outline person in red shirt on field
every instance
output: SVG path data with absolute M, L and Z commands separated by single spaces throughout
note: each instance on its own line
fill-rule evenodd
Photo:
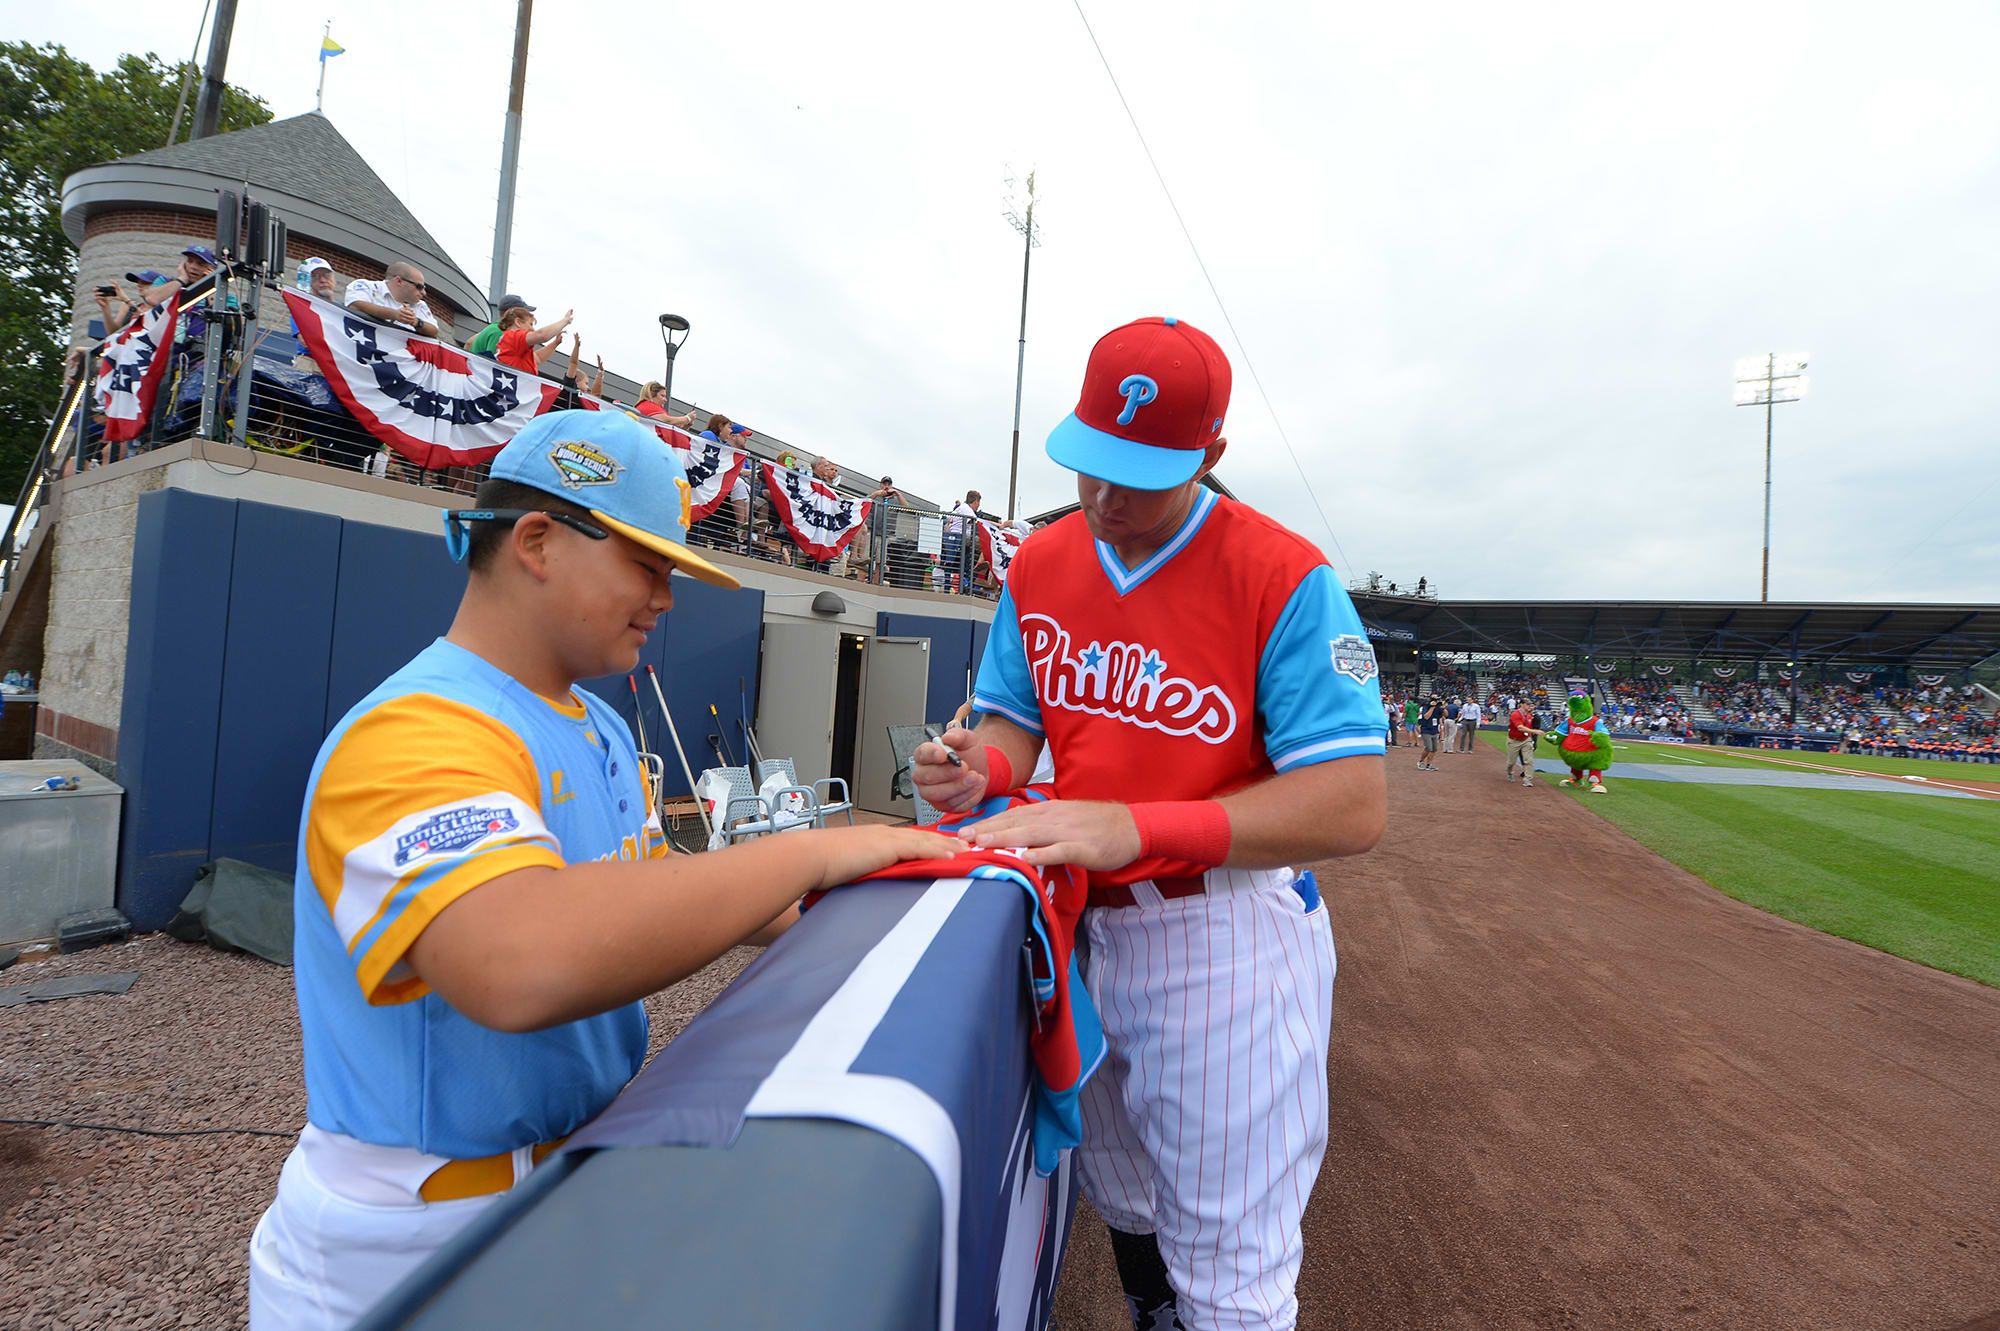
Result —
M 1524 701 L 1517 699 L 1508 717 L 1507 742 L 1508 763 L 1505 778 L 1511 783 L 1517 764 L 1520 769 L 1522 782 L 1525 787 L 1531 787 L 1534 761 L 1533 752 L 1536 740 L 1543 732 L 1534 726 L 1534 715 L 1526 709 Z
M 507 309 L 500 320 L 501 336 L 496 348 L 495 360 L 528 374 L 539 374 L 542 361 L 555 350 L 561 335 L 573 319 L 573 310 L 567 310 L 560 319 L 539 328 L 533 327 L 533 313 L 523 305 Z

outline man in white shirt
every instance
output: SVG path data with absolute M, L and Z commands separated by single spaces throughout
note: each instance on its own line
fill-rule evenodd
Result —
M 1470 753 L 1473 748 L 1474 739 L 1482 716 L 1482 709 L 1476 699 L 1468 697 L 1461 708 L 1458 716 L 1457 745 L 1459 751 Z
M 971 531 L 970 521 L 977 519 L 977 507 L 983 498 L 978 490 L 968 490 L 964 499 L 953 504 L 945 518 L 941 562 L 947 578 L 956 572 L 969 581 L 971 560 L 966 559 L 963 554 L 967 532 Z
M 424 337 L 439 337 L 439 327 L 424 298 L 428 287 L 421 271 L 407 262 L 397 261 L 388 265 L 386 281 L 358 279 L 349 284 L 345 298 L 346 306 L 380 322 L 405 326 Z

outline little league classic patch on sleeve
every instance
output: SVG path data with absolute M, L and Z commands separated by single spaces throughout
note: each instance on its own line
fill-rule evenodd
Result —
M 1330 641 L 1333 666 L 1336 672 L 1351 677 L 1358 683 L 1365 684 L 1379 675 L 1379 668 L 1372 647 L 1365 638 L 1357 635 L 1340 635 Z
M 464 849 L 491 835 L 516 829 L 519 824 L 514 812 L 506 808 L 486 806 L 466 806 L 438 813 L 397 838 L 394 863 L 400 867 L 427 855 L 448 853 Z

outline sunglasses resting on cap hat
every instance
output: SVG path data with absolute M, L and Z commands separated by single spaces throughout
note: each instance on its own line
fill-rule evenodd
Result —
M 689 497 L 683 467 L 650 427 L 616 411 L 566 410 L 537 416 L 492 459 L 490 476 L 519 483 L 582 506 L 604 526 L 670 559 L 675 570 L 724 589 L 736 589 L 740 582 L 685 547 Z M 446 510 L 447 549 L 455 560 L 464 558 L 470 540 L 461 523 L 476 520 L 471 510 Z
M 1045 448 L 1050 458 L 1068 469 L 1133 489 L 1165 490 L 1186 482 L 1200 469 L 1205 449 L 1219 439 L 1231 389 L 1230 363 L 1214 340 L 1197 328 L 1173 317 L 1136 320 L 1103 336 L 1092 349 L 1076 410 L 1049 434 Z

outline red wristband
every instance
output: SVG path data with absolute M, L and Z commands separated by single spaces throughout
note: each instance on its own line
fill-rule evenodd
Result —
M 993 746 L 986 746 L 984 750 L 988 768 L 988 781 L 986 792 L 988 796 L 1003 794 L 1014 788 L 1014 780 L 1010 762 L 1002 750 Z
M 1227 812 L 1218 801 L 1165 801 L 1128 805 L 1140 837 L 1140 858 L 1151 857 L 1187 861 L 1213 868 L 1225 862 L 1233 836 Z

